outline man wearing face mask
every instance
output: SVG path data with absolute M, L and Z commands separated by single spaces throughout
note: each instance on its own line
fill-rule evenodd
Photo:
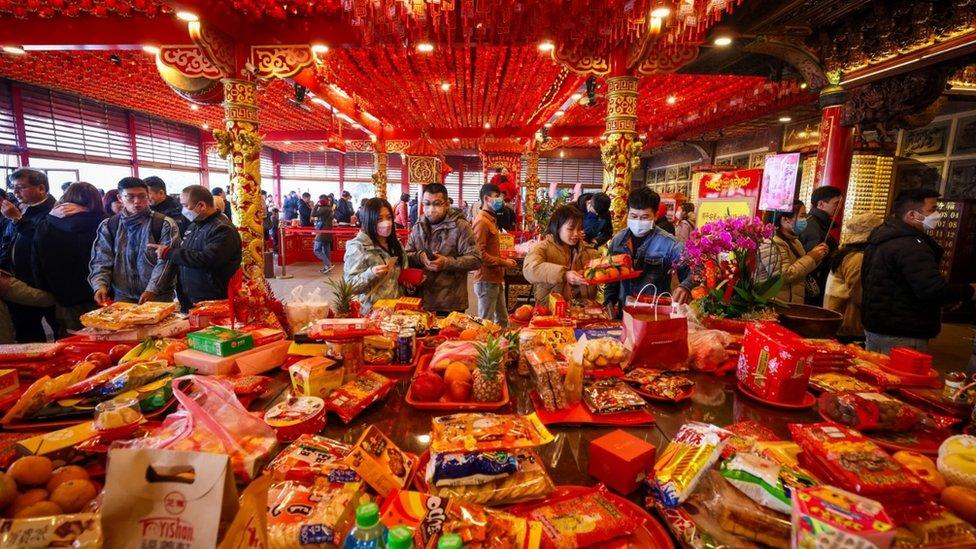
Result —
M 868 350 L 887 354 L 892 347 L 909 347 L 925 352 L 929 339 L 936 337 L 941 329 L 941 308 L 945 305 L 960 301 L 973 299 L 976 284 L 949 284 L 940 272 L 939 265 L 944 250 L 926 233 L 938 227 L 941 215 L 937 210 L 938 193 L 929 190 L 913 189 L 900 193 L 893 204 L 892 215 L 870 234 L 862 265 L 862 317 Z
M 843 197 L 840 189 L 830 186 L 822 186 L 815 189 L 810 197 L 813 208 L 807 217 L 804 212 L 800 212 L 798 222 L 794 229 L 800 240 L 805 251 L 809 252 L 822 243 L 826 243 L 828 247 L 828 254 L 814 271 L 809 276 L 816 280 L 817 292 L 808 291 L 805 300 L 806 304 L 817 306 L 823 306 L 824 292 L 832 256 L 838 248 L 838 241 L 827 233 L 832 224 L 832 220 L 839 210 Z
M 481 257 L 471 225 L 458 210 L 451 208 L 446 188 L 441 184 L 435 183 L 424 186 L 421 203 L 423 214 L 411 230 L 406 247 L 406 254 L 410 267 L 424 269 L 424 280 L 420 287 L 424 308 L 429 311 L 444 313 L 452 311 L 464 311 L 468 308 L 467 272 L 481 268 Z
M 643 273 L 640 277 L 607 285 L 605 293 L 607 304 L 615 308 L 615 314 L 619 316 L 628 295 L 636 295 L 646 284 L 654 284 L 658 293 L 671 292 L 671 279 L 674 267 L 680 263 L 683 246 L 673 235 L 655 226 L 661 196 L 645 187 L 633 191 L 628 198 L 627 228 L 617 233 L 609 243 L 610 255 L 624 254 L 631 255 L 635 269 Z M 679 286 L 671 293 L 675 302 L 682 303 L 689 301 L 692 284 L 690 269 L 685 265 L 677 268 Z
M 226 299 L 229 281 L 240 266 L 242 254 L 240 235 L 224 214 L 215 207 L 213 197 L 208 189 L 199 185 L 192 185 L 183 189 L 180 200 L 183 216 L 191 223 L 181 244 L 174 245 L 152 244 L 148 245 L 161 261 L 167 261 L 179 269 L 177 295 L 183 312 L 187 312 L 195 303 L 206 300 Z

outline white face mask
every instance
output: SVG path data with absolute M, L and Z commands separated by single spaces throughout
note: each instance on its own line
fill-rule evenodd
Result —
M 393 223 L 390 221 L 381 221 L 377 223 L 377 234 L 382 237 L 387 237 L 392 233 Z
M 182 214 L 188 221 L 193 222 L 197 217 L 197 213 L 194 211 L 186 207 L 182 207 Z
M 922 224 L 924 228 L 930 231 L 936 229 L 940 222 L 942 217 L 941 212 L 935 211 L 923 219 Z
M 654 220 L 648 220 L 628 219 L 627 224 L 628 228 L 631 232 L 631 233 L 640 238 L 648 234 L 654 227 Z

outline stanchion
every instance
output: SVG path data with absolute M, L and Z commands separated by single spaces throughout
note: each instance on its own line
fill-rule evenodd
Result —
M 279 238 L 279 253 L 281 265 L 281 274 L 276 277 L 278 279 L 290 279 L 294 276 L 286 274 L 286 263 L 285 250 L 286 246 L 285 241 L 285 229 L 284 225 L 279 225 L 279 229 L 280 233 Z

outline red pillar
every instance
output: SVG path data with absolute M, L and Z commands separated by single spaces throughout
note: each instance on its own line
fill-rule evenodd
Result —
M 273 190 L 274 196 L 275 194 L 276 203 L 281 204 L 281 179 L 280 156 L 281 153 L 277 150 L 273 150 L 272 155 Z
M 407 167 L 406 153 L 400 153 L 401 163 L 401 192 L 410 194 L 409 179 L 409 173 Z
M 139 164 L 137 150 L 136 127 L 134 114 L 131 112 L 126 112 L 128 135 L 131 158 L 131 173 L 132 177 L 139 178 Z
M 339 182 L 340 194 L 344 191 L 345 161 L 345 152 L 338 152 L 338 164 Z
M 209 161 L 207 153 L 207 145 L 205 142 L 205 131 L 199 130 L 199 137 L 198 146 L 200 165 L 200 184 L 205 187 L 209 188 Z
M 846 93 L 838 86 L 828 86 L 821 92 L 819 102 L 822 112 L 816 167 L 814 182 L 814 188 L 827 185 L 839 188 L 846 197 L 853 156 L 853 128 L 840 125 L 843 105 L 846 99 Z M 835 215 L 835 226 L 839 230 L 843 214 L 844 200 L 842 200 L 839 211 Z M 800 197 L 801 200 L 807 201 L 810 197 Z
M 27 145 L 25 121 L 21 93 L 21 88 L 15 84 L 11 84 L 10 89 L 13 115 L 18 146 L 19 166 L 24 167 L 29 166 L 29 153 Z

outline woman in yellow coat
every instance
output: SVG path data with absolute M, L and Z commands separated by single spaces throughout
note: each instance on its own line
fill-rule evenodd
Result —
M 583 215 L 575 206 L 563 205 L 556 209 L 551 216 L 546 237 L 542 242 L 534 247 L 524 260 L 523 273 L 526 280 L 533 284 L 533 292 L 536 302 L 544 304 L 552 292 L 561 293 L 567 301 L 575 298 L 594 299 L 597 294 L 597 286 L 587 286 L 581 273 L 588 261 L 597 257 L 599 253 L 584 240 Z
M 795 224 L 802 203 L 797 203 L 791 212 L 768 212 L 766 221 L 774 223 L 776 230 L 772 237 L 760 245 L 758 252 L 758 259 L 756 267 L 756 281 L 761 282 L 777 274 L 782 277 L 783 283 L 777 298 L 788 303 L 804 303 L 808 275 L 813 272 L 827 254 L 828 248 L 825 243 L 820 243 L 808 252 L 804 252 L 804 248 L 797 235 Z
M 843 323 L 836 336 L 845 341 L 864 340 L 864 332 L 861 320 L 861 267 L 868 239 L 872 231 L 883 223 L 883 218 L 878 214 L 867 212 L 852 216 L 844 225 L 841 246 L 831 259 L 831 269 L 828 275 L 825 291 L 825 307 L 844 315 Z

